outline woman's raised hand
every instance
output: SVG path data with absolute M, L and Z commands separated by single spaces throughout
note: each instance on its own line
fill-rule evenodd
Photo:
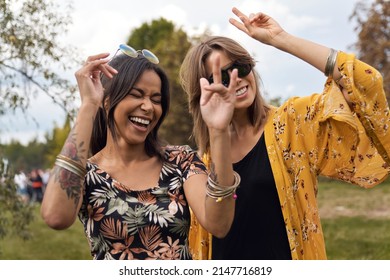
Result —
M 255 14 L 250 14 L 248 17 L 236 8 L 232 8 L 232 12 L 242 21 L 240 22 L 235 19 L 231 18 L 229 20 L 230 23 L 251 37 L 265 44 L 272 45 L 272 40 L 281 33 L 285 32 L 278 23 L 271 17 L 263 13 L 259 12 Z
M 230 82 L 228 87 L 225 87 L 222 83 L 220 63 L 220 59 L 218 55 L 212 63 L 214 83 L 210 84 L 206 78 L 201 78 L 200 82 L 201 90 L 200 106 L 203 119 L 207 125 L 209 129 L 224 130 L 228 128 L 232 118 L 234 110 L 236 99 L 237 71 L 235 68 L 230 74 Z
M 109 78 L 112 78 L 117 72 L 114 68 L 108 65 L 109 59 L 108 60 L 109 53 L 102 53 L 97 55 L 89 56 L 84 64 L 75 74 L 80 92 L 82 102 L 90 102 L 100 106 L 103 96 L 103 88 L 100 79 L 102 73 Z

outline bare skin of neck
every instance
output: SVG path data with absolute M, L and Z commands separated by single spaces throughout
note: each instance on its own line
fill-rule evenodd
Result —
M 106 172 L 114 179 L 125 187 L 132 190 L 145 190 L 155 186 L 159 183 L 158 182 L 162 164 L 157 156 L 151 157 L 145 153 L 143 145 L 137 146 L 130 146 L 124 147 L 124 145 L 120 143 L 114 145 L 107 143 L 106 147 L 104 148 L 90 159 L 91 162 L 97 164 L 99 168 Z
M 254 126 L 250 123 L 247 117 L 240 117 L 242 118 L 235 117 L 232 121 L 231 128 L 230 133 L 231 131 L 231 145 L 232 147 L 231 152 L 232 158 L 234 163 L 241 160 L 251 151 L 258 141 L 263 133 L 264 125 L 262 125 L 259 129 L 255 130 Z

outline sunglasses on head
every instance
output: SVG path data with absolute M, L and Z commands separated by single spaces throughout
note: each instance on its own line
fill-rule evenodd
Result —
M 252 65 L 250 64 L 246 64 L 238 62 L 233 62 L 233 63 L 225 68 L 221 68 L 221 76 L 222 84 L 226 87 L 228 87 L 230 82 L 230 76 L 229 72 L 233 70 L 233 69 L 237 69 L 238 73 L 238 77 L 241 78 L 246 77 L 252 70 Z M 208 79 L 209 83 L 211 84 L 214 82 L 212 74 Z
M 159 60 L 155 54 L 154 54 L 150 51 L 146 49 L 140 50 L 136 50 L 133 48 L 125 44 L 120 44 L 118 49 L 114 55 L 113 57 L 115 57 L 115 56 L 119 50 L 123 53 L 129 56 L 134 58 L 138 57 L 139 54 L 141 54 L 147 59 L 154 64 L 158 64 L 159 62 Z

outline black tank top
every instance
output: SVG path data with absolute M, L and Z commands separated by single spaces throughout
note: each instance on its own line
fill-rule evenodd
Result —
M 226 237 L 222 239 L 213 237 L 212 244 L 212 259 L 219 260 L 280 260 L 291 259 L 291 254 L 276 187 L 267 152 L 263 133 L 255 147 L 239 162 L 233 164 L 233 168 L 241 177 L 241 182 L 240 186 L 237 190 L 237 196 L 234 221 L 231 229 Z

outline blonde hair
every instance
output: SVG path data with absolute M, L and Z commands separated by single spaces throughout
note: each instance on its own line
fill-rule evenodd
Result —
M 219 36 L 208 36 L 199 43 L 191 48 L 184 59 L 180 69 L 180 78 L 181 84 L 188 97 L 189 111 L 193 118 L 194 123 L 192 135 L 195 139 L 198 148 L 202 153 L 208 150 L 209 144 L 209 136 L 207 127 L 202 118 L 200 110 L 200 102 L 201 90 L 199 80 L 207 75 L 205 64 L 206 60 L 211 53 L 215 50 L 223 51 L 232 61 L 237 61 L 250 64 L 254 67 L 256 62 L 247 51 L 238 43 L 230 38 Z M 256 94 L 254 102 L 248 109 L 248 118 L 256 130 L 266 117 L 270 107 L 267 105 L 260 92 L 261 79 L 257 72 L 253 68 L 252 70 L 255 77 L 256 89 Z

